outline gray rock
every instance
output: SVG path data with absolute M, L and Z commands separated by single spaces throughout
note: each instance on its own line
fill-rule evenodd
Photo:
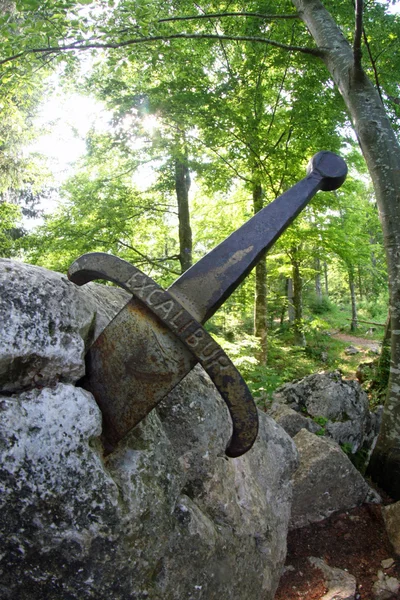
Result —
M 395 562 L 393 558 L 389 558 L 381 561 L 381 565 L 384 570 L 390 569 L 393 565 L 394 567 Z
M 275 401 L 267 412 L 292 438 L 303 428 L 313 433 L 315 433 L 321 429 L 321 427 L 311 419 L 281 403 Z
M 198 366 L 148 417 L 132 430 L 114 453 L 104 459 L 100 442 L 101 414 L 91 395 L 73 384 L 82 372 L 82 351 L 124 300 L 118 290 L 106 288 L 97 312 L 97 298 L 102 295 L 102 286 L 92 286 L 83 294 L 59 275 L 33 267 L 4 261 L 23 297 L 20 304 L 10 279 L 0 311 L 12 332 L 0 346 L 4 378 L 3 394 L 0 398 L 0 597 L 5 600 L 110 600 L 146 599 L 157 600 L 256 598 L 273 599 L 285 557 L 292 488 L 291 477 L 297 465 L 297 452 L 291 438 L 270 418 L 260 413 L 260 433 L 254 448 L 242 458 L 227 459 L 224 452 L 231 430 L 227 409 L 209 378 Z M 12 380 L 13 356 L 24 356 L 23 367 Z M 37 386 L 38 373 L 45 385 Z M 64 335 L 65 322 L 72 328 Z
M 382 507 L 382 512 L 384 519 L 386 530 L 390 541 L 393 547 L 396 554 L 400 555 L 400 501 L 393 504 Z
M 378 434 L 381 420 L 381 412 L 371 413 L 368 407 L 368 398 L 357 381 L 343 380 L 339 372 L 314 374 L 296 382 L 286 384 L 277 390 L 274 395 L 274 401 L 287 406 L 311 421 L 322 416 L 326 421 L 324 427 L 326 436 L 330 437 L 341 445 L 345 444 L 350 447 L 353 454 L 361 449 L 367 449 L 372 448 Z M 280 421 L 284 427 L 284 422 Z
M 360 352 L 357 348 L 353 346 L 348 346 L 344 351 L 346 355 L 354 355 Z
M 76 382 L 84 373 L 84 351 L 100 333 L 111 319 L 129 299 L 129 295 L 121 289 L 93 284 L 80 288 L 68 281 L 65 276 L 38 267 L 0 258 L 0 286 L 2 290 L 0 306 L 0 338 L 1 342 L 0 363 L 0 391 L 17 392 L 36 385 L 45 386 L 61 380 L 67 383 Z
M 300 460 L 300 465 L 294 476 L 293 500 L 290 527 L 293 529 L 305 526 L 311 523 L 321 521 L 337 511 L 348 510 L 365 502 L 379 502 L 380 498 L 368 485 L 363 478 L 337 444 L 332 440 L 314 435 L 303 429 L 293 438 L 299 452 Z
M 388 600 L 397 595 L 400 588 L 400 582 L 395 578 L 387 575 L 381 571 L 378 571 L 378 579 L 374 584 L 372 590 L 374 600 Z
M 354 600 L 356 592 L 356 578 L 352 575 L 344 570 L 329 566 L 324 560 L 314 557 L 309 557 L 309 562 L 314 566 L 323 572 L 325 581 L 328 591 L 320 600 Z
M 378 355 L 380 354 L 381 350 L 379 346 L 371 346 L 368 351 L 368 353 L 374 355 Z

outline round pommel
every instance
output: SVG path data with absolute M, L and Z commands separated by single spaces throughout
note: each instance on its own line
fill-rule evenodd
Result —
M 312 157 L 307 166 L 307 173 L 316 172 L 322 177 L 320 189 L 323 191 L 332 191 L 338 189 L 345 181 L 347 174 L 347 166 L 344 160 L 334 153 L 327 151 L 320 151 Z

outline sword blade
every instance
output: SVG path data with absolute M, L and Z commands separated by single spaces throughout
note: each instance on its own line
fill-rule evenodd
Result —
M 309 162 L 309 175 L 259 212 L 189 269 L 169 287 L 169 291 L 198 321 L 203 323 L 207 321 L 240 284 L 264 254 L 283 233 L 319 189 L 334 189 L 343 183 L 347 173 L 347 167 L 341 158 L 331 152 L 320 152 Z

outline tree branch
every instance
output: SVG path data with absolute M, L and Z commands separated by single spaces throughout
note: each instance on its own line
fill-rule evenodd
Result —
M 241 36 L 210 34 L 206 33 L 196 34 L 179 33 L 177 34 L 163 35 L 135 38 L 122 42 L 110 43 L 96 42 L 80 45 L 76 42 L 68 45 L 43 48 L 32 48 L 1 60 L 0 65 L 2 65 L 27 55 L 31 54 L 35 55 L 56 53 L 60 53 L 72 50 L 81 51 L 95 49 L 117 49 L 139 44 L 152 43 L 160 41 L 166 41 L 178 39 L 199 39 L 222 40 L 242 42 L 261 43 L 293 52 L 298 52 L 318 57 L 322 57 L 324 53 L 321 49 L 315 48 L 292 46 L 285 44 L 266 38 L 255 36 Z
M 227 68 L 232 79 L 232 81 L 235 81 L 235 85 L 237 83 L 232 70 L 225 46 L 221 40 L 219 43 L 220 47 L 225 59 L 226 65 Z M 215 30 L 218 34 L 218 25 L 219 24 L 215 23 L 213 24 L 214 32 Z M 195 5 L 198 9 L 198 10 L 202 10 L 202 9 L 196 2 Z M 202 19 L 206 17 L 203 11 Z M 210 21 L 212 23 L 211 18 Z
M 355 5 L 355 29 L 353 46 L 354 58 L 354 66 L 357 72 L 361 73 L 362 69 L 361 62 L 362 56 L 361 43 L 363 31 L 363 0 L 356 0 Z
M 172 260 L 172 259 L 177 260 L 179 259 L 179 255 L 175 255 L 167 257 L 156 259 L 152 259 L 140 251 L 136 248 L 131 246 L 131 245 L 124 242 L 122 240 L 116 239 L 115 241 L 119 244 L 133 251 L 143 258 L 147 262 L 155 267 L 160 268 L 170 273 L 175 274 L 179 276 L 181 273 L 168 268 L 161 264 L 163 261 Z
M 175 21 L 183 21 L 199 19 L 219 18 L 226 17 L 237 17 L 239 16 L 260 18 L 266 20 L 289 19 L 299 19 L 298 14 L 288 14 L 284 15 L 278 14 L 268 14 L 249 12 L 244 12 L 239 12 L 206 13 L 205 14 L 173 17 L 164 18 L 157 21 L 159 23 Z
M 376 66 L 376 60 L 373 59 L 371 50 L 367 37 L 364 27 L 363 30 L 363 37 L 367 50 L 371 65 L 373 70 L 375 82 L 378 91 L 382 104 L 384 106 L 379 79 L 378 74 Z

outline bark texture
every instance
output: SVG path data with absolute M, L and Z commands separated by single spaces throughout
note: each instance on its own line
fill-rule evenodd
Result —
M 189 197 L 189 191 L 191 183 L 189 169 L 184 157 L 175 159 L 175 185 L 178 207 L 179 231 L 179 240 L 180 250 L 179 257 L 182 273 L 186 271 L 192 264 L 192 232 L 190 222 Z
M 355 58 L 353 50 L 330 14 L 319 0 L 291 0 L 319 48 L 323 50 L 322 59 L 339 89 L 348 110 L 373 182 L 384 235 L 384 241 L 388 267 L 392 337 L 391 347 L 392 353 L 388 395 L 384 411 L 381 433 L 371 463 L 371 474 L 377 483 L 396 498 L 400 498 L 400 148 L 377 90 L 362 70 L 361 66 Z

